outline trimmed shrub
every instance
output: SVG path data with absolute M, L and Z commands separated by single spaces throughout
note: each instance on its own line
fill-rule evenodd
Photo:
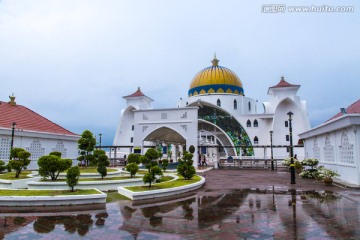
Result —
M 78 183 L 80 174 L 80 170 L 78 166 L 73 166 L 75 167 L 70 167 L 67 172 L 66 179 L 66 183 L 67 183 L 69 187 L 71 192 L 75 191 L 74 190 L 74 188 Z
M 62 155 L 62 153 L 57 151 L 52 151 L 54 152 L 50 152 L 49 155 L 54 155 L 59 157 L 60 159 Z
M 0 173 L 1 173 L 7 169 L 7 166 L 6 166 L 4 161 L 0 160 Z
M 196 171 L 193 165 L 193 159 L 192 161 L 193 155 L 193 154 L 186 152 L 184 152 L 183 157 L 183 159 L 179 159 L 179 164 L 177 167 L 177 171 L 180 175 L 184 177 L 185 180 L 189 180 L 195 175 Z
M 158 176 L 161 176 L 163 174 L 160 167 L 158 166 L 153 166 L 152 168 L 151 166 L 149 173 L 146 173 L 143 178 L 143 182 L 146 184 L 147 183 L 149 183 L 149 188 L 151 188 L 151 184 L 157 180 Z
M 107 174 L 107 169 L 106 167 L 110 165 L 110 161 L 109 161 L 107 156 L 105 154 L 101 153 L 98 155 L 97 156 L 97 170 L 103 179 Z M 105 153 L 102 149 L 101 151 L 103 151 Z
M 70 168 L 72 164 L 72 160 L 70 159 L 62 159 L 57 155 L 53 154 L 51 155 L 43 156 L 39 158 L 38 162 L 39 170 L 39 175 L 45 178 L 49 176 L 51 177 L 51 180 L 56 180 L 61 172 L 65 171 Z
M 150 172 L 151 167 L 158 165 L 158 161 L 157 163 L 156 159 L 159 158 L 159 154 L 155 149 L 151 148 L 149 149 L 148 149 L 144 156 L 140 156 L 140 159 L 141 163 L 145 165 L 145 166 L 148 170 Z
M 169 164 L 169 160 L 165 159 L 163 159 L 162 162 L 162 168 L 164 172 L 165 172 Z
M 140 155 L 135 153 L 131 153 L 129 154 L 127 159 L 128 163 L 131 163 L 140 164 Z
M 189 148 L 189 152 L 192 154 L 195 152 L 195 148 L 192 144 Z
M 133 162 L 126 165 L 126 172 L 127 170 L 130 174 L 132 179 L 135 176 L 139 169 L 138 165 L 135 163 Z
M 31 155 L 30 152 L 27 151 L 21 148 L 13 148 L 10 153 L 11 157 L 14 160 L 10 160 L 8 166 L 9 164 L 10 168 L 16 171 L 15 176 L 15 178 L 19 178 L 20 175 L 23 169 L 24 169 L 29 165 L 31 161 L 29 159 Z

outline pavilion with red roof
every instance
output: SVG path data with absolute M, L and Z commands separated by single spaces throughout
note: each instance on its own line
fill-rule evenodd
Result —
M 29 166 L 29 168 L 37 168 L 36 159 L 53 151 L 58 151 L 62 153 L 62 157 L 76 159 L 78 153 L 77 146 L 77 141 L 80 137 L 80 136 L 66 129 L 22 105 L 18 105 L 15 101 L 15 96 L 10 96 L 10 101 L 6 102 L 0 101 L 0 153 L 0 159 L 5 161 L 9 159 L 11 145 L 12 133 L 14 136 L 13 143 L 13 147 L 19 147 L 25 149 L 31 153 L 31 160 L 35 160 Z

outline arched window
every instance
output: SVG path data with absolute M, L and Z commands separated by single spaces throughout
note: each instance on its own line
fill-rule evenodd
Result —
M 61 157 L 64 158 L 66 158 L 66 154 L 67 150 L 65 147 L 63 142 L 61 141 L 63 140 L 58 140 L 55 146 L 55 148 L 52 148 L 52 152 L 53 151 L 61 152 L 62 153 Z
M 252 103 L 248 102 L 248 107 L 249 113 L 251 110 L 251 104 Z
M 32 143 L 31 142 L 30 147 L 26 147 L 26 150 L 31 153 L 30 160 L 36 160 L 43 156 L 45 152 L 45 148 L 43 148 L 41 143 L 39 139 L 34 139 Z
M 318 159 L 320 162 L 320 149 L 317 139 L 317 137 L 315 137 L 314 140 L 313 150 L 314 158 Z
M 345 130 L 342 134 L 341 140 L 340 153 L 340 162 L 347 164 L 353 164 L 355 163 L 354 158 L 354 149 L 353 144 L 351 144 L 349 137 L 346 131 Z
M 237 109 L 237 100 L 235 98 L 234 103 L 234 109 Z
M 219 98 L 217 101 L 217 106 L 221 107 L 221 102 Z
M 256 135 L 254 138 L 254 144 L 258 144 L 259 142 L 258 137 Z
M 258 122 L 255 118 L 253 125 L 254 127 L 258 127 Z
M 333 162 L 335 161 L 334 154 L 334 148 L 331 143 L 330 138 L 330 137 L 328 134 L 325 139 L 324 156 L 324 160 L 327 162 Z
M 249 127 L 251 127 L 251 121 L 249 120 L 247 120 L 246 126 Z

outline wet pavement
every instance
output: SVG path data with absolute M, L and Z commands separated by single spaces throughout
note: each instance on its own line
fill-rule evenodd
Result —
M 265 189 L 274 187 L 277 189 L 285 189 L 308 190 L 323 191 L 321 190 L 342 191 L 347 188 L 340 186 L 326 186 L 323 182 L 312 179 L 299 178 L 296 173 L 295 184 L 290 184 L 290 173 L 285 171 L 256 170 L 252 169 L 217 169 L 219 170 L 204 171 L 206 172 L 198 173 L 206 178 L 206 187 L 216 192 L 236 189 L 253 188 Z
M 78 208 L 72 207 L 66 207 L 65 211 L 59 211 L 62 207 L 55 208 L 27 209 L 17 209 L 22 213 L 16 213 L 7 209 L 0 209 L 0 239 L 151 239 L 305 239 L 360 239 L 360 190 L 333 186 L 325 186 L 323 182 L 307 179 L 296 178 L 296 184 L 290 184 L 290 174 L 286 172 L 274 172 L 266 170 L 240 170 L 223 169 L 207 171 L 200 174 L 207 178 L 204 187 L 193 193 L 159 201 L 145 201 L 141 202 L 121 201 L 100 206 L 90 206 Z

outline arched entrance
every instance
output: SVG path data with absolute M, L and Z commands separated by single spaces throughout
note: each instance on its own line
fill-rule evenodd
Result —
M 146 150 L 143 148 L 154 147 L 158 147 L 161 143 L 161 147 L 172 145 L 175 146 L 172 150 L 171 156 L 175 160 L 179 153 L 180 146 L 186 146 L 187 151 L 192 144 L 196 148 L 193 159 L 194 161 L 194 166 L 197 166 L 197 147 L 198 117 L 197 113 L 198 109 L 197 107 L 187 107 L 185 108 L 162 109 L 142 110 L 134 111 L 134 147 L 142 150 L 138 153 L 144 154 Z M 168 151 L 163 149 L 166 153 Z
M 221 109 L 214 106 L 207 105 L 206 103 L 202 103 L 199 109 L 198 113 L 199 123 L 198 127 L 199 131 L 203 130 L 211 132 L 217 137 L 218 141 L 218 145 L 220 148 L 220 153 L 223 150 L 224 153 L 231 156 L 253 156 L 254 153 L 251 141 L 248 135 L 244 129 L 241 125 L 233 116 Z M 241 146 L 248 146 L 241 149 L 237 146 Z M 225 148 L 222 146 L 226 146 Z

